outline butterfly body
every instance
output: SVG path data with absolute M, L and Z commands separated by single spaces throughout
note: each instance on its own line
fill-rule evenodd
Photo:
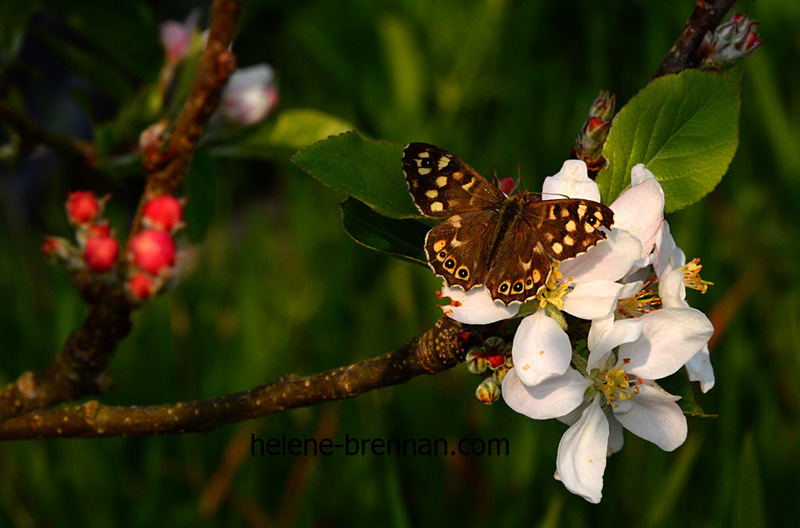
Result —
M 426 216 L 446 219 L 428 232 L 424 245 L 429 265 L 450 286 L 458 286 L 467 291 L 476 286 L 485 285 L 493 298 L 508 304 L 515 301 L 523 302 L 535 296 L 545 283 L 551 268 L 551 260 L 566 260 L 584 252 L 607 236 L 602 228 L 609 229 L 613 223 L 613 212 L 607 207 L 591 200 L 572 199 L 539 200 L 533 194 L 523 191 L 508 197 L 471 167 L 452 154 L 438 147 L 422 143 L 411 143 L 404 148 L 403 167 L 412 197 L 418 209 Z

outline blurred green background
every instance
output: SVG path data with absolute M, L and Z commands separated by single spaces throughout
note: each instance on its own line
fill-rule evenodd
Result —
M 602 526 L 622 522 L 642 526 L 771 526 L 793 517 L 800 484 L 800 325 L 800 222 L 796 219 L 800 193 L 800 4 L 794 0 L 767 0 L 738 7 L 760 21 L 764 44 L 744 65 L 740 148 L 722 184 L 702 202 L 669 217 L 676 240 L 689 257 L 702 257 L 704 279 L 716 282 L 705 296 L 690 290 L 688 302 L 710 314 L 717 328 L 712 354 L 718 385 L 698 401 L 716 420 L 690 420 L 688 442 L 671 454 L 627 433 L 625 449 L 608 460 L 602 504 L 593 506 L 567 492 L 553 477 L 557 444 L 566 427 L 556 421 L 534 422 L 499 404 L 485 408 L 472 395 L 479 380 L 463 367 L 346 401 L 297 410 L 200 434 L 155 438 L 7 442 L 0 446 L 0 526 L 434 526 Z M 292 109 L 313 108 L 350 123 L 365 135 L 397 142 L 428 141 L 456 153 L 484 173 L 522 174 L 531 189 L 560 168 L 596 94 L 609 88 L 623 105 L 651 76 L 692 11 L 694 2 L 508 2 L 500 0 L 302 1 L 250 0 L 234 48 L 242 67 L 268 61 L 276 70 L 282 100 L 263 131 Z M 118 387 L 101 401 L 122 406 L 205 398 L 252 387 L 289 373 L 309 374 L 391 351 L 431 326 L 440 315 L 434 291 L 440 284 L 428 270 L 371 252 L 351 241 L 340 226 L 339 195 L 290 164 L 291 145 L 262 142 L 253 130 L 247 138 L 234 134 L 225 153 L 210 143 L 197 154 L 184 189 L 189 198 L 180 283 L 134 316 L 134 331 L 121 345 L 111 367 Z M 45 264 L 38 252 L 44 234 L 71 235 L 61 207 L 67 191 L 88 188 L 113 194 L 107 213 L 122 235 L 144 185 L 136 163 L 124 160 L 143 127 L 154 120 L 143 103 L 163 64 L 157 25 L 169 19 L 183 20 L 195 6 L 207 17 L 207 3 L 55 1 L 2 4 L 2 98 L 23 105 L 30 118 L 59 133 L 105 142 L 112 163 L 103 174 L 90 175 L 41 147 L 18 158 L 4 148 L 0 180 L 0 383 L 46 365 L 87 312 L 63 270 Z M 508 438 L 511 456 L 433 457 L 250 457 L 250 436 L 278 438 L 287 437 L 434 438 Z

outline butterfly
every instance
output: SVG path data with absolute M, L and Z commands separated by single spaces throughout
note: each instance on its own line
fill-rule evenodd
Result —
M 436 146 L 423 143 L 410 143 L 404 149 L 402 163 L 410 193 L 417 208 L 425 216 L 446 219 L 428 232 L 424 244 L 429 267 L 450 286 L 458 286 L 467 291 L 481 284 L 487 288 L 492 298 L 507 304 L 516 301 L 523 302 L 535 296 L 546 282 L 551 269 L 551 260 L 562 261 L 579 255 L 606 238 L 606 232 L 613 224 L 614 212 L 606 206 L 591 200 L 569 198 L 546 200 L 524 190 L 508 196 L 458 157 Z

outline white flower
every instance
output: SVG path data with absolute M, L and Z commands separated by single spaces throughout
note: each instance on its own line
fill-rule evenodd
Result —
M 255 66 L 236 70 L 231 76 L 222 94 L 219 106 L 221 114 L 229 121 L 235 124 L 243 126 L 249 126 L 257 123 L 264 119 L 267 115 L 278 103 L 278 92 L 273 83 L 274 79 L 273 69 L 267 64 L 260 64 Z
M 502 396 L 511 408 L 534 419 L 558 418 L 572 424 L 560 441 L 557 460 L 557 476 L 571 492 L 581 495 L 590 502 L 598 503 L 602 496 L 602 480 L 607 456 L 622 447 L 621 426 L 667 451 L 675 450 L 685 440 L 687 429 L 686 420 L 680 408 L 675 402 L 678 398 L 663 391 L 654 381 L 674 373 L 705 345 L 714 331 L 704 314 L 690 308 L 667 308 L 649 313 L 639 318 L 614 321 L 612 315 L 594 322 L 588 340 L 590 354 L 585 374 L 568 367 L 564 374 L 547 379 L 534 386 L 524 384 L 518 366 L 507 373 L 502 386 Z
M 676 308 L 691 309 L 685 299 L 686 292 L 685 283 L 685 275 L 681 269 L 673 270 L 671 264 L 667 264 L 662 273 L 659 283 L 659 294 L 664 308 Z M 707 344 L 693 356 L 686 364 L 687 375 L 690 381 L 698 381 L 703 394 L 712 389 L 715 383 L 715 377 L 710 358 L 710 354 Z

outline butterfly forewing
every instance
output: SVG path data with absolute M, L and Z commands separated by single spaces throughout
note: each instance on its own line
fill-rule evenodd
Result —
M 474 169 L 454 155 L 438 147 L 423 143 L 409 143 L 404 150 L 403 159 L 403 168 L 414 202 L 423 215 L 434 217 L 447 217 L 456 214 L 496 207 L 505 197 L 500 190 L 489 182 Z
M 606 233 L 600 227 L 610 229 L 613 223 L 614 214 L 611 209 L 600 203 L 584 199 L 556 199 L 528 203 L 523 216 L 529 222 L 547 254 L 552 258 L 560 261 L 572 258 L 584 252 L 606 238 Z

